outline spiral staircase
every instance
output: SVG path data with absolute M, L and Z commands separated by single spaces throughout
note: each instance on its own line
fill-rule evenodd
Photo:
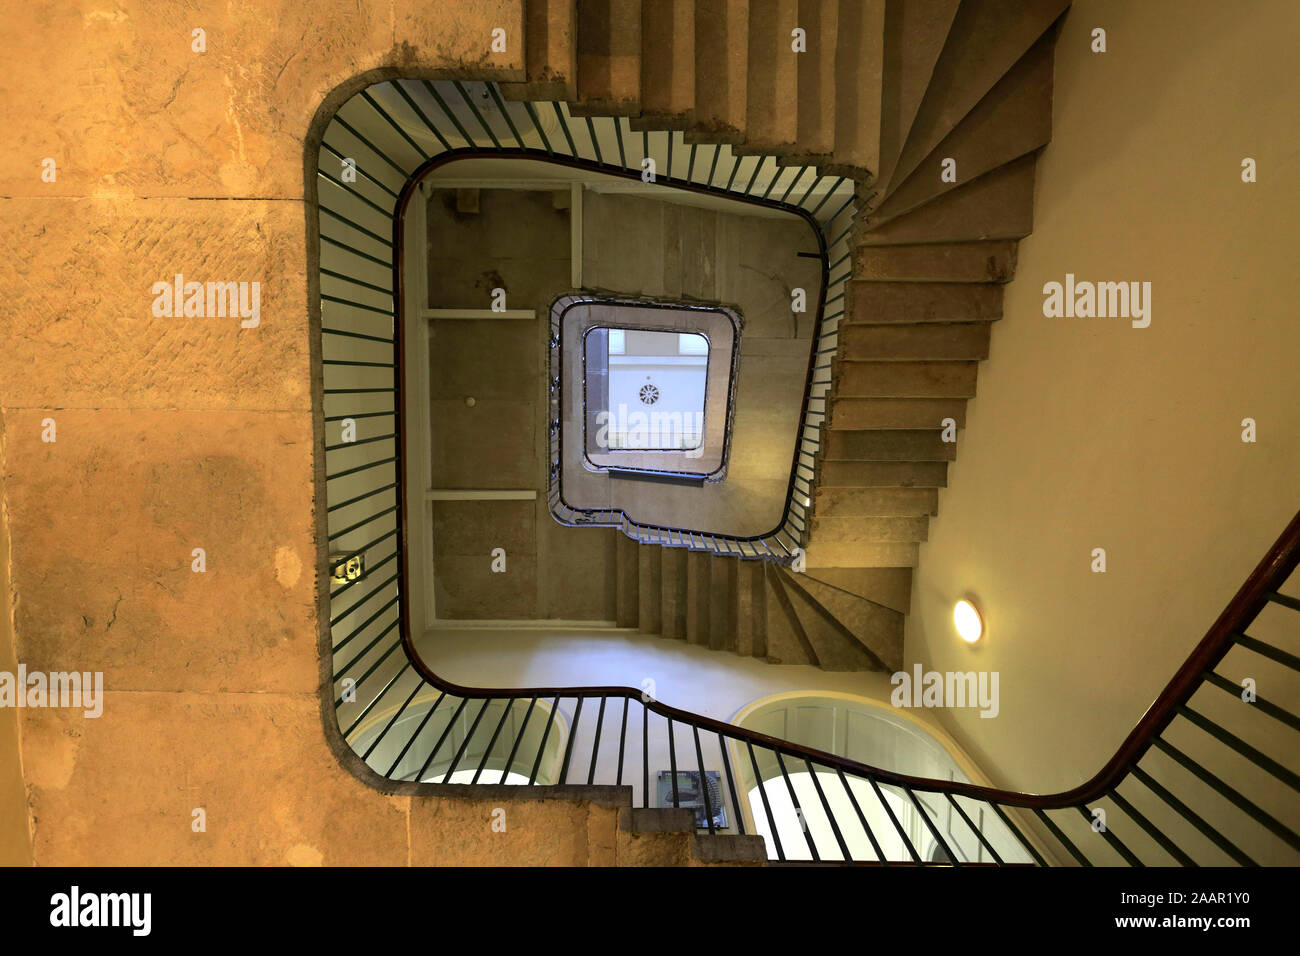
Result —
M 1014 276 L 1017 241 L 1031 231 L 1035 157 L 1050 139 L 1053 49 L 1064 0 L 1010 4 L 980 0 L 795 0 L 644 3 L 631 0 L 528 0 L 526 10 L 526 82 L 501 85 L 509 100 L 558 99 L 577 117 L 626 116 L 632 130 L 680 130 L 685 144 L 728 143 L 733 154 L 775 157 L 779 165 L 815 165 L 820 173 L 852 177 L 856 209 L 848 250 L 829 265 L 833 274 L 849 267 L 828 373 L 816 382 L 827 383 L 799 543 L 806 553 L 802 575 L 778 563 L 756 566 L 726 553 L 679 552 L 629 541 L 618 544 L 618 624 L 747 656 L 840 670 L 896 670 L 900 665 L 911 574 L 964 427 L 966 402 L 975 395 L 979 363 L 988 356 L 991 325 L 1001 317 L 1002 286 Z

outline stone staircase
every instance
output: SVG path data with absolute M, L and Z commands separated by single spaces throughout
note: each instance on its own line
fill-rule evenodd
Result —
M 975 396 L 979 363 L 989 355 L 991 325 L 1002 316 L 1002 286 L 1014 277 L 1017 241 L 1031 231 L 1036 154 L 1050 139 L 1053 54 L 1057 23 L 1069 0 L 694 0 L 527 0 L 526 82 L 502 86 L 509 99 L 561 96 L 575 115 L 626 115 L 633 129 L 682 129 L 687 142 L 731 144 L 737 153 L 773 155 L 786 164 L 816 163 L 824 172 L 850 176 L 858 183 L 851 272 L 823 430 L 806 549 L 807 574 L 706 554 L 619 544 L 619 623 L 673 638 L 781 662 L 813 663 L 833 669 L 894 668 L 901 659 L 902 607 L 895 606 L 898 577 L 911 574 L 959 442 L 967 401 Z M 792 52 L 792 30 L 805 30 L 806 52 Z
M 733 558 L 708 552 L 641 544 L 620 534 L 616 546 L 616 618 L 618 625 L 699 646 L 782 664 L 806 664 L 833 671 L 896 670 L 902 667 L 903 626 L 909 598 L 910 568 L 825 568 L 796 573 L 774 563 Z

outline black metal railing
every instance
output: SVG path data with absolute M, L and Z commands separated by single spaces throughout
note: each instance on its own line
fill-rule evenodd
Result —
M 1293 757 L 1297 717 L 1268 694 L 1243 700 L 1241 684 L 1218 670 L 1230 653 L 1294 673 L 1300 666 L 1294 651 L 1246 633 L 1266 607 L 1300 612 L 1298 599 L 1280 592 L 1300 557 L 1300 514 L 1290 525 L 1110 762 L 1090 782 L 1065 793 L 1043 796 L 897 774 L 669 706 L 627 687 L 465 688 L 441 679 L 420 659 L 407 626 L 401 452 L 399 222 L 411 184 L 430 164 L 485 147 L 554 153 L 562 136 L 569 153 L 599 163 L 636 156 L 619 120 L 609 120 L 618 134 L 601 136 L 602 121 L 575 121 L 560 104 L 505 104 L 490 84 L 481 95 L 498 110 L 486 115 L 464 84 L 394 81 L 369 88 L 343 106 L 325 132 L 318 179 L 325 484 L 328 549 L 363 558 L 363 576 L 331 585 L 330 606 L 335 708 L 343 736 L 375 771 L 391 779 L 441 783 L 604 784 L 630 787 L 637 806 L 653 806 L 651 768 L 669 767 L 664 802 L 681 805 L 687 784 L 700 793 L 702 830 L 764 833 L 775 860 L 980 864 L 1295 862 L 1300 846 L 1295 821 L 1300 780 L 1283 762 Z M 758 169 L 716 147 L 687 146 L 669 133 L 664 154 L 669 172 L 685 162 L 687 182 L 707 164 L 707 182 L 757 182 Z M 827 291 L 846 280 L 850 194 L 839 208 L 818 221 L 840 276 L 827 276 Z M 809 386 L 816 386 L 834 351 L 835 330 L 828 323 L 815 339 Z M 696 533 L 668 529 L 663 544 L 727 552 L 734 542 L 696 540 Z M 813 451 L 824 398 L 809 387 L 803 428 Z M 805 169 L 767 186 L 783 203 L 801 187 Z M 838 200 L 836 184 L 808 214 Z M 812 493 L 808 478 L 792 477 L 792 490 Z M 550 109 L 560 122 L 552 129 L 540 119 Z M 768 543 L 769 553 L 740 556 L 781 558 L 782 552 Z M 1239 704 L 1220 714 L 1229 690 Z M 1283 626 L 1294 636 L 1296 617 Z

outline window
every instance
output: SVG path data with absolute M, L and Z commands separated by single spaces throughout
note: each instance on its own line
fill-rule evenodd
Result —
M 630 451 L 690 451 L 700 448 L 704 437 L 709 351 L 708 338 L 697 333 L 611 328 L 593 328 L 587 335 L 585 359 L 586 364 L 588 412 L 596 429 L 588 432 L 588 449 L 597 452 Z

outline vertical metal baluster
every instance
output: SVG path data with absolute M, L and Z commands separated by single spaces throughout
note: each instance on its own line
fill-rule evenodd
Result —
M 551 728 L 556 716 L 561 698 L 557 696 L 553 701 L 547 723 L 541 740 L 533 767 L 529 777 L 528 784 L 533 785 L 536 780 Z
M 576 698 L 575 714 L 565 747 L 560 775 L 558 782 L 561 786 L 566 783 L 571 756 L 579 730 L 581 710 L 585 699 L 580 696 Z
M 997 804 L 989 801 L 989 805 L 1012 833 L 1020 844 L 1033 858 L 1039 866 L 1047 866 L 1047 863 L 1021 831 L 1010 819 Z
M 952 865 L 956 866 L 962 864 L 951 848 L 943 838 L 941 834 L 910 787 L 903 785 L 902 789 L 910 799 L 920 815 L 923 822 L 949 860 Z
M 443 776 L 443 783 L 447 783 L 472 739 L 477 728 L 490 703 L 490 699 L 484 699 L 483 703 L 471 726 Z
M 648 717 L 649 711 L 643 694 L 642 698 L 643 716 L 643 808 L 649 808 L 649 785 L 648 738 Z
M 698 771 L 700 775 L 700 791 L 703 796 L 706 816 L 706 823 L 710 836 L 715 834 L 714 816 L 709 795 L 708 781 L 702 757 L 702 751 L 699 736 L 698 727 L 692 724 Z
M 990 854 L 997 865 L 1002 866 L 1003 862 L 997 852 L 961 807 L 951 793 L 945 792 L 946 798 L 979 841 Z
M 498 738 L 511 712 L 515 698 L 506 698 L 506 705 L 503 709 L 501 717 L 498 723 L 470 782 L 472 786 L 477 783 L 489 759 Z
M 603 724 L 603 717 L 605 710 L 607 697 L 601 696 L 598 717 L 592 751 L 592 755 L 587 782 L 588 786 L 593 783 Z
M 730 761 L 726 748 L 726 741 L 719 731 L 717 734 L 721 759 L 728 785 L 735 818 L 735 825 L 738 831 L 742 835 L 746 833 L 744 822 L 744 817 L 738 797 Z
M 847 779 L 841 770 L 836 767 L 836 772 L 856 814 L 872 846 L 877 859 L 882 865 L 887 866 L 889 863 L 868 822 L 853 792 Z
M 1130 865 L 1135 867 L 1144 868 L 1145 864 L 1122 843 L 1111 831 L 1109 825 L 1104 825 L 1100 832 L 1107 841 L 1121 856 Z M 1076 808 L 1091 827 L 1095 820 L 1086 806 L 1077 806 Z
M 624 697 L 619 739 L 619 749 L 617 767 L 616 786 L 621 786 L 624 763 L 624 757 L 627 727 L 627 720 L 629 705 L 629 699 Z
M 753 750 L 752 744 L 746 741 L 746 746 L 754 776 L 760 795 L 760 800 L 764 808 L 765 814 L 769 824 L 769 829 L 777 854 L 778 860 L 784 861 L 785 857 L 775 820 L 772 810 L 765 792 L 765 782 L 759 770 Z
M 506 774 L 510 773 L 515 765 L 515 754 L 519 752 L 519 745 L 524 743 L 524 735 L 528 728 L 528 722 L 533 714 L 533 710 L 537 705 L 537 697 L 533 697 L 528 703 L 528 710 L 524 710 L 524 722 L 519 725 L 519 734 L 515 735 L 515 740 L 510 749 L 510 756 L 506 757 L 506 765 L 500 773 L 500 782 L 506 782 Z M 511 710 L 515 705 L 515 701 L 510 702 Z
M 443 692 L 430 708 L 387 771 L 384 776 L 390 778 L 423 729 L 446 695 Z
M 667 718 L 668 722 L 669 754 L 673 804 L 674 809 L 679 807 L 679 793 L 677 779 L 677 769 L 675 755 L 675 744 L 673 730 L 673 722 L 671 718 Z
M 845 861 L 850 862 L 851 856 L 846 842 L 835 818 L 812 763 L 804 760 L 823 809 Z
M 797 816 L 804 839 L 810 851 L 814 861 L 821 861 L 814 841 L 811 836 L 807 822 L 789 776 L 780 752 L 773 750 L 776 759 Z
M 461 714 L 468 703 L 468 698 L 462 698 L 459 704 L 448 721 L 446 726 L 415 777 L 415 782 L 419 783 L 423 781 L 424 776 L 446 739 L 450 734 Z
M 917 863 L 922 862 L 920 857 L 910 839 L 898 820 L 885 796 L 874 777 L 867 777 L 888 817 L 901 838 L 913 861 Z
M 1034 808 L 1033 812 L 1055 837 L 1067 850 L 1082 867 L 1092 867 L 1091 863 L 1066 836 L 1062 830 L 1039 808 Z

